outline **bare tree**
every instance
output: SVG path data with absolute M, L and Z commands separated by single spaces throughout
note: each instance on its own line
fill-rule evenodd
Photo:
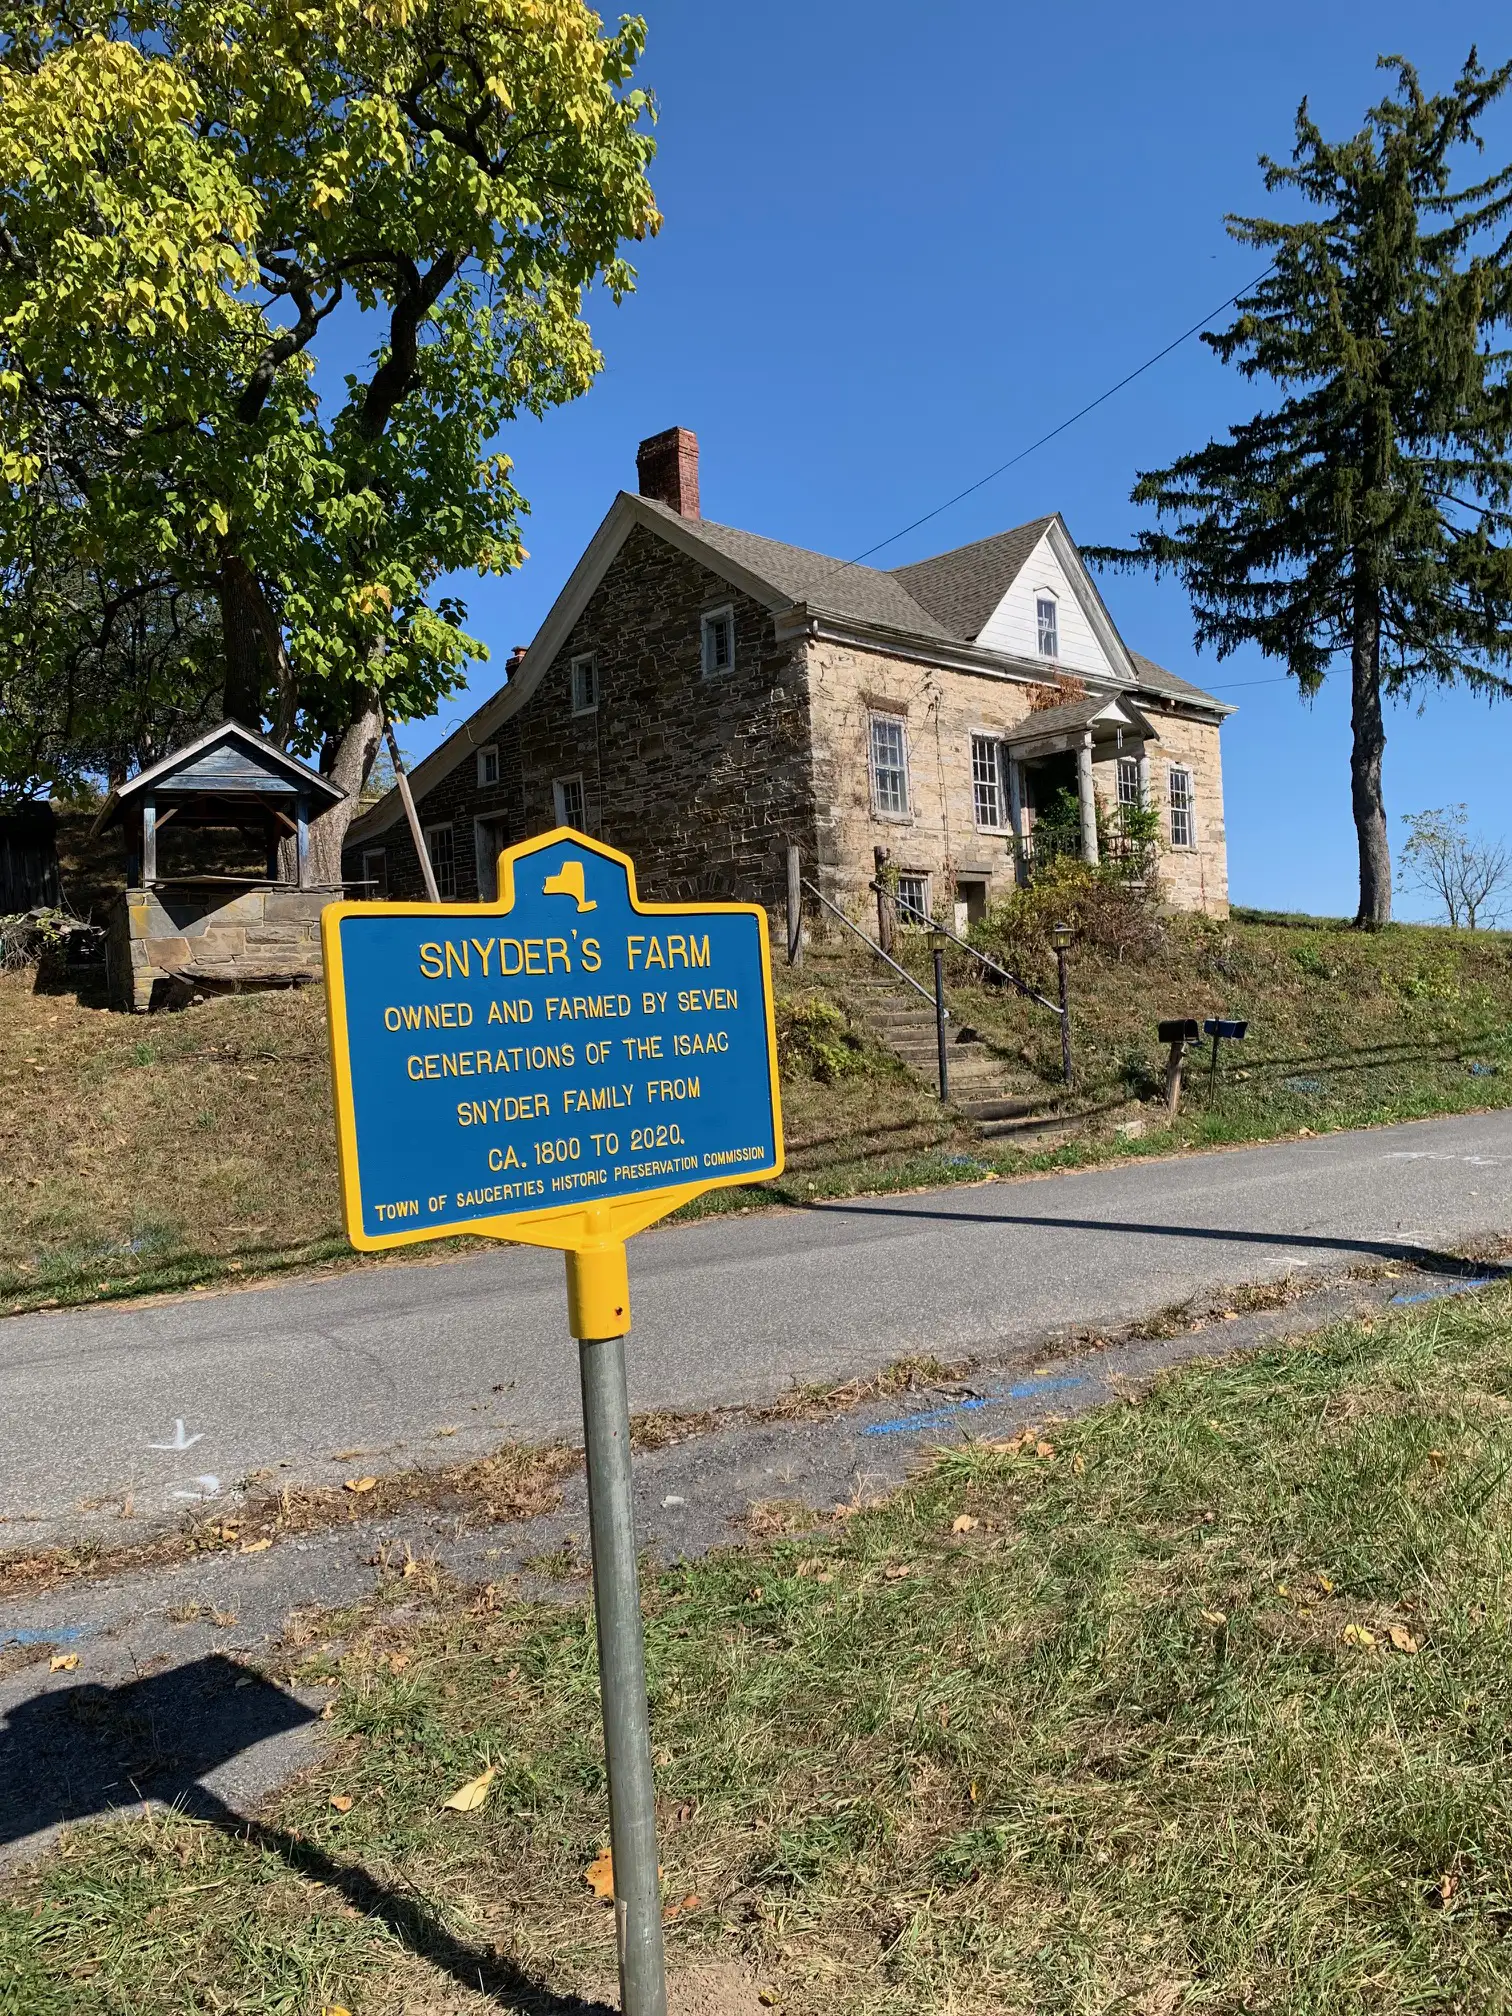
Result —
M 1496 924 L 1499 914 L 1493 899 L 1512 884 L 1512 854 L 1505 843 L 1488 841 L 1469 834 L 1467 806 L 1460 804 L 1404 816 L 1409 835 L 1401 859 L 1402 879 L 1434 898 L 1442 905 L 1451 928 L 1465 926 L 1472 931 L 1482 924 Z

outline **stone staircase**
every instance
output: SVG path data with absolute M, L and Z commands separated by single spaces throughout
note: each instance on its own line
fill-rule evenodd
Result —
M 933 1089 L 938 1085 L 937 1025 L 933 1005 L 909 988 L 878 959 L 868 957 L 859 946 L 807 942 L 804 949 L 803 976 L 833 991 L 860 1025 Z M 1039 1136 L 1062 1132 L 1068 1124 L 1059 1087 L 1049 1085 L 1019 1060 L 986 1044 L 974 1029 L 953 1017 L 947 1024 L 949 1104 L 972 1123 L 983 1139 Z

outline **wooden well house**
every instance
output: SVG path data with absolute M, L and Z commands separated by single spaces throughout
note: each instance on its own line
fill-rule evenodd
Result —
M 95 824 L 96 833 L 118 822 L 125 831 L 128 885 L 113 907 L 106 941 L 110 995 L 117 1006 L 141 1011 L 174 994 L 295 985 L 321 976 L 319 917 L 324 905 L 341 895 L 341 886 L 312 883 L 309 872 L 310 821 L 344 795 L 327 778 L 240 723 L 228 719 L 112 791 Z

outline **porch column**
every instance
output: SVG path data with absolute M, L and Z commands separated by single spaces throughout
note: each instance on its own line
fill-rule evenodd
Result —
M 143 797 L 142 810 L 141 882 L 143 888 L 151 888 L 157 880 L 157 828 L 155 799 L 150 791 Z
M 1081 819 L 1083 860 L 1089 865 L 1098 866 L 1099 858 L 1095 793 L 1093 779 L 1092 735 L 1089 728 L 1084 734 L 1077 758 L 1078 792 Z
M 1007 768 L 1008 804 L 1010 824 L 1014 845 L 1014 883 L 1022 881 L 1024 828 L 1023 815 L 1022 776 L 1019 761 L 1005 751 Z
M 1140 806 L 1147 811 L 1151 804 L 1151 765 L 1148 747 L 1142 744 L 1138 760 L 1138 789 Z

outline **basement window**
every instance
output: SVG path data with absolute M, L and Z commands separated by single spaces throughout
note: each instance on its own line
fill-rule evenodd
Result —
M 1172 848 L 1191 849 L 1195 847 L 1195 803 L 1192 771 L 1184 767 L 1171 767 L 1168 776 L 1168 796 L 1171 842 Z
M 457 892 L 456 879 L 454 833 L 452 824 L 448 823 L 427 828 L 424 837 L 440 901 L 455 901 Z
M 735 645 L 733 609 L 727 608 L 703 614 L 701 627 L 702 641 L 702 669 L 705 677 L 715 676 L 732 670 L 734 665 Z
M 929 877 L 924 874 L 900 873 L 897 880 L 898 922 L 903 928 L 924 929 L 930 916 Z

